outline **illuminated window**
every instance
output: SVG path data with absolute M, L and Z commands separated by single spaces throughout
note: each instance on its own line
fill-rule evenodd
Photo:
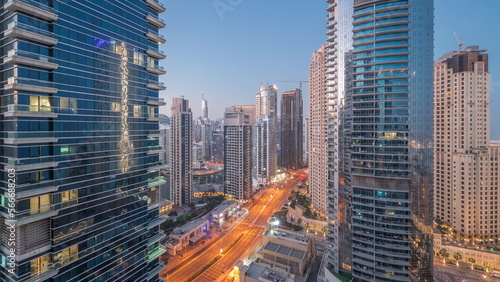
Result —
M 78 258 L 78 244 L 77 244 L 63 250 L 59 252 L 54 255 L 54 261 L 57 263 L 61 266 L 63 266 L 77 260 Z
M 152 67 L 154 68 L 156 64 L 156 60 L 150 57 L 148 57 L 148 67 Z
M 111 110 L 116 112 L 120 112 L 121 110 L 121 105 L 118 103 L 111 103 Z
M 69 109 L 70 112 L 75 113 L 76 113 L 77 104 L 77 100 L 76 99 L 64 98 L 60 98 L 60 109 Z
M 61 193 L 61 199 L 62 207 L 67 207 L 78 204 L 78 189 L 73 189 L 75 190 L 66 191 Z
M 133 111 L 134 115 L 132 116 L 136 117 L 140 117 L 140 106 L 136 105 L 133 106 Z
M 44 96 L 30 96 L 30 111 L 39 112 L 49 112 L 51 111 L 51 107 L 52 105 L 50 97 Z
M 134 51 L 133 54 L 133 63 L 139 65 L 144 65 L 144 55 L 143 55 L 140 53 L 136 51 Z
M 31 276 L 35 276 L 44 273 L 49 270 L 52 263 L 51 262 L 51 256 L 52 255 L 48 254 L 30 261 Z
M 45 212 L 52 210 L 51 203 L 51 195 L 41 195 L 41 196 L 30 198 L 30 215 L 32 215 Z

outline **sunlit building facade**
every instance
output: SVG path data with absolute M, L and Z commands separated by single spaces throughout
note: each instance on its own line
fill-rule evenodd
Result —
M 0 217 L 0 281 L 159 281 L 158 274 L 163 267 L 158 258 L 165 250 L 158 242 L 165 236 L 159 229 L 159 186 L 165 182 L 159 175 L 159 153 L 164 150 L 159 145 L 159 123 L 158 106 L 166 105 L 158 95 L 165 88 L 159 81 L 159 75 L 165 74 L 158 62 L 166 57 L 158 49 L 158 45 L 166 41 L 157 31 L 166 25 L 157 16 L 166 9 L 155 0 L 107 1 L 41 1 L 13 0 L 2 2 L 2 57 L 1 84 L 2 114 L 0 118 L 2 140 L 0 144 L 2 177 Z M 16 179 L 15 195 L 7 195 L 8 178 Z M 6 198 L 14 198 L 15 210 L 12 214 L 6 208 Z M 14 264 L 8 264 L 12 248 L 15 255 Z M 15 238 L 15 245 L 10 244 L 9 238 Z M 8 170 L 16 174 L 9 177 Z
M 328 176 L 327 172 L 326 133 L 326 57 L 326 45 L 322 45 L 317 51 L 313 53 L 309 71 L 309 128 L 307 137 L 309 146 L 308 154 L 309 176 L 309 189 L 312 205 L 315 209 L 323 214 L 326 214 L 327 198 L 327 184 Z
M 328 47 L 338 51 L 328 62 L 334 76 L 328 80 L 327 87 L 333 86 L 334 105 L 329 118 L 329 133 L 334 136 L 329 142 L 335 156 L 330 164 L 329 219 L 331 225 L 328 240 L 333 246 L 328 269 L 348 275 L 359 281 L 432 281 L 433 159 L 433 92 L 432 88 L 433 26 L 433 0 L 427 0 L 339 0 L 329 1 L 328 41 L 335 42 Z M 341 46 L 347 36 L 353 38 L 350 46 Z M 351 11 L 352 19 L 343 18 L 347 9 Z M 351 161 L 345 166 L 347 157 Z
M 451 228 L 450 235 L 465 245 L 499 245 L 500 230 L 498 220 L 500 207 L 498 199 L 499 184 L 500 146 L 490 146 L 490 75 L 488 67 L 488 54 L 476 46 L 471 46 L 462 51 L 448 53 L 435 62 L 434 80 L 435 98 L 435 201 L 435 217 Z

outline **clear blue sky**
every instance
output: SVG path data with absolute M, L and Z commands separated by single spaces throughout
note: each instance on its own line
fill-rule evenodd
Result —
M 307 80 L 309 63 L 312 53 L 326 40 L 326 1 L 318 0 L 161 0 L 168 9 L 162 16 L 168 26 L 161 31 L 168 41 L 160 47 L 165 51 L 167 58 L 161 62 L 168 72 L 162 79 L 168 88 L 159 95 L 169 103 L 159 111 L 170 115 L 171 98 L 183 96 L 189 100 L 195 117 L 201 115 L 201 91 L 209 102 L 210 118 L 214 119 L 222 117 L 225 107 L 241 104 L 255 104 L 255 95 L 261 82 L 276 84 L 281 92 L 298 87 L 298 83 L 276 82 L 282 80 Z M 500 109 L 500 38 L 497 30 L 500 25 L 500 0 L 435 0 L 435 56 L 439 57 L 445 53 L 457 49 L 457 43 L 453 36 L 454 30 L 463 38 L 464 46 L 478 45 L 489 50 L 492 79 L 491 109 Z M 500 124 L 500 111 L 492 111 L 491 124 Z M 500 126 L 492 127 L 492 139 L 500 140 Z M 305 99 L 308 93 L 306 83 L 303 87 Z M 219 11 L 214 7 L 219 3 Z

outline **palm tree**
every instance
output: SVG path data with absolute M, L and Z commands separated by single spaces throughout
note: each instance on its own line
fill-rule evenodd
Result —
M 469 258 L 468 261 L 471 265 L 471 269 L 474 269 L 474 264 L 476 264 L 476 260 L 473 258 Z
M 453 257 L 456 261 L 456 265 L 458 266 L 458 262 L 461 260 L 462 260 L 463 257 L 462 257 L 461 253 L 457 252 L 455 253 L 454 253 Z
M 449 254 L 447 250 L 447 249 L 444 248 L 442 249 L 438 252 L 438 255 L 442 257 L 443 259 L 443 263 L 447 262 L 446 261 L 446 258 L 450 257 L 449 256 Z
M 484 269 L 487 271 L 485 272 L 489 272 L 489 270 L 491 266 L 492 265 L 488 262 L 485 262 L 483 263 Z

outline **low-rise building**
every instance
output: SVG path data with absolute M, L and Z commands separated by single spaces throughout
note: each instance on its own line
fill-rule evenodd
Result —
M 195 245 L 204 239 L 209 229 L 209 220 L 202 218 L 200 218 L 184 225 L 180 227 L 175 228 L 170 235 L 165 247 L 168 253 L 172 255 L 176 255 L 180 251 L 186 246 L 191 245 Z
M 262 248 L 257 252 L 257 256 L 261 261 L 284 268 L 289 268 L 289 273 L 299 276 L 304 277 L 307 271 L 309 265 L 314 255 L 314 250 L 313 241 L 310 237 L 287 231 L 280 229 L 273 229 L 271 228 L 265 232 L 262 241 Z
M 213 210 L 212 210 L 210 214 L 213 222 L 220 224 L 222 224 L 230 218 L 238 216 L 241 209 L 240 208 L 238 202 L 234 201 L 223 201 L 222 203 Z
M 240 282 L 267 282 L 271 281 L 276 282 L 291 282 L 295 281 L 293 274 L 289 274 L 289 267 L 285 268 L 270 264 L 264 262 L 260 260 L 256 260 L 248 265 L 243 265 L 239 272 Z
M 325 233 L 327 228 L 328 224 L 325 220 L 315 219 L 309 218 L 304 215 L 308 209 L 300 205 L 295 205 L 294 209 L 293 207 L 288 207 L 288 209 L 286 217 L 288 222 L 293 224 L 297 224 L 311 231 Z
M 445 240 L 445 235 L 437 229 L 434 229 L 433 235 L 434 237 L 434 242 L 433 247 L 436 259 L 440 259 L 439 250 L 446 249 L 449 254 L 448 260 L 452 260 L 455 253 L 460 253 L 462 257 L 461 261 L 468 262 L 470 258 L 474 259 L 476 264 L 478 268 L 484 268 L 486 262 L 489 264 L 489 269 L 494 270 L 500 270 L 500 251 L 496 251 L 489 249 L 482 249 L 466 247 L 450 243 Z

